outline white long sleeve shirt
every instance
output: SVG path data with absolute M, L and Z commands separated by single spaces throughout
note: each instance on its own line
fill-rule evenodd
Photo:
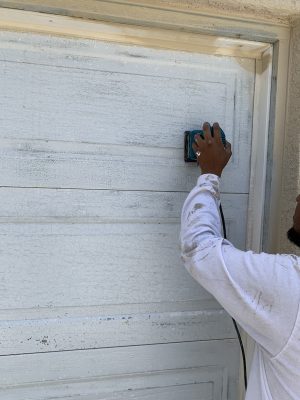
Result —
M 263 253 L 257 254 L 250 251 L 241 251 L 235 248 L 229 241 L 222 238 L 219 210 L 220 199 L 219 188 L 219 177 L 212 174 L 204 174 L 199 177 L 195 188 L 190 192 L 183 206 L 181 221 L 181 240 L 182 258 L 186 268 L 193 278 L 215 297 L 224 308 L 256 342 L 254 354 L 250 372 L 246 400 L 300 400 L 300 322 L 299 311 L 300 289 L 300 258 L 294 255 L 274 255 Z

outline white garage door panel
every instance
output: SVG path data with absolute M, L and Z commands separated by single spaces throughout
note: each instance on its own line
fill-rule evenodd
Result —
M 201 399 L 224 400 L 228 398 L 236 399 L 235 387 L 236 369 L 238 362 L 238 345 L 236 339 L 223 341 L 182 343 L 147 346 L 138 346 L 123 348 L 79 351 L 6 357 L 6 362 L 0 364 L 0 394 L 7 400 L 25 399 L 30 400 L 69 398 L 75 400 L 81 398 L 90 400 L 103 399 L 153 399 L 154 392 L 159 399 L 183 399 L 179 395 L 189 394 L 188 399 Z M 8 379 L 6 371 L 11 371 Z M 21 384 L 15 386 L 16 381 Z
M 195 300 L 207 298 L 207 293 L 188 275 L 180 260 L 178 243 L 179 227 L 173 224 L 109 224 L 95 225 L 85 224 L 53 224 L 49 225 L 37 224 L 16 224 L 2 225 L 0 235 L 1 241 L 0 248 L 1 272 L 3 295 L 0 300 L 1 308 L 30 308 L 37 305 L 41 307 L 52 306 L 70 306 L 104 304 L 137 303 Z
M 132 307 L 127 306 L 127 315 L 123 307 L 114 306 L 106 311 L 106 307 L 81 307 L 80 310 L 67 308 L 55 308 L 51 311 L 45 310 L 24 310 L 4 311 L 0 312 L 1 347 L 0 354 L 5 355 L 97 348 L 138 345 L 201 340 L 217 340 L 235 338 L 236 336 L 231 319 L 224 310 L 219 309 L 219 305 L 212 301 L 188 302 L 182 305 L 175 303 L 173 305 L 165 304 L 169 309 L 165 313 L 159 305 L 150 304 L 145 307 L 139 305 L 139 313 L 132 313 Z
M 195 371 L 187 382 L 182 379 L 180 370 L 175 373 L 169 373 L 170 377 L 166 376 L 147 375 L 147 384 L 154 385 L 146 388 L 135 387 L 128 389 L 126 388 L 112 391 L 112 386 L 105 392 L 102 388 L 96 389 L 97 384 L 90 382 L 86 383 L 73 384 L 71 388 L 76 394 L 70 397 L 70 385 L 59 385 L 56 383 L 49 389 L 47 386 L 36 389 L 37 388 L 18 388 L 5 391 L 6 400 L 14 400 L 19 396 L 26 396 L 26 400 L 39 400 L 41 395 L 45 398 L 44 392 L 47 388 L 47 393 L 51 393 L 51 397 L 46 397 L 50 400 L 120 400 L 128 399 L 135 400 L 163 400 L 173 399 L 171 400 L 182 400 L 183 398 L 191 400 L 208 400 L 219 399 L 223 389 L 219 389 L 222 376 L 220 370 L 215 372 L 216 376 L 212 376 L 206 373 L 204 379 L 201 372 Z M 127 386 L 134 386 L 135 381 L 129 380 L 122 382 Z M 97 395 L 79 395 L 82 391 L 93 393 L 97 392 Z M 181 382 L 177 383 L 176 378 L 180 373 Z M 103 387 L 106 382 L 102 380 L 101 384 Z M 171 382 L 164 381 L 168 378 Z M 118 375 L 113 379 L 119 379 Z M 108 384 L 113 385 L 110 380 Z M 197 382 L 205 380 L 199 383 Z
M 179 212 L 188 193 L 142 191 L 90 190 L 22 188 L 1 188 L 0 190 L 0 221 L 17 222 L 84 222 L 102 223 L 107 222 L 133 223 L 138 222 L 170 222 L 179 223 Z M 247 195 L 237 195 L 233 199 L 244 205 Z M 224 196 L 233 198 L 232 194 Z M 13 205 L 10 198 L 14 198 Z
M 0 166 L 2 173 L 0 180 L 0 186 L 38 187 L 125 190 L 180 191 L 189 191 L 195 185 L 199 172 L 195 165 L 186 165 L 183 160 L 183 150 L 175 149 L 151 148 L 100 145 L 92 144 L 76 144 L 57 142 L 44 142 L 28 140 L 20 142 L 3 139 L 1 143 L 0 156 Z M 241 169 L 236 182 L 233 178 L 229 168 L 225 171 L 221 190 L 232 193 L 248 193 L 248 186 L 249 170 Z
M 195 185 L 199 172 L 195 166 L 183 162 L 183 134 L 185 130 L 199 128 L 205 120 L 220 122 L 233 146 L 233 159 L 222 180 L 222 200 L 229 238 L 240 248 L 245 247 L 249 184 L 253 101 L 255 74 L 255 60 L 152 49 L 108 43 L 20 33 L 0 32 L 0 108 L 0 170 L 0 329 L 1 333 L 0 396 L 8 400 L 84 399 L 88 400 L 105 399 L 131 399 L 187 400 L 235 400 L 239 362 L 238 345 L 230 318 L 213 298 L 189 276 L 180 259 L 179 234 L 181 208 L 189 190 Z
M 182 113 L 199 110 L 199 102 L 203 103 L 202 113 L 206 115 L 210 112 L 208 105 L 212 103 L 216 94 L 219 108 L 215 117 L 223 118 L 226 110 L 232 117 L 234 89 L 234 72 L 225 74 L 219 82 L 207 82 L 208 74 L 204 70 L 202 78 L 196 73 L 189 77 L 157 76 L 144 74 L 144 65 L 140 65 L 141 73 L 94 71 L 61 67 L 55 67 L 43 65 L 31 65 L 1 61 L 0 65 L 4 76 L 11 83 L 3 87 L 7 99 L 13 102 L 12 95 L 21 86 L 15 105 L 20 111 L 17 116 L 9 112 L 4 126 L 16 137 L 46 139 L 87 141 L 98 143 L 115 143 L 167 147 L 182 147 L 179 134 L 187 128 L 183 126 Z M 33 104 L 28 95 L 28 91 L 35 96 Z M 56 80 L 59 88 L 48 83 Z M 202 116 L 198 114 L 197 125 L 201 122 Z M 41 123 L 47 124 L 47 129 L 41 128 Z M 170 144 L 170 134 L 174 138 Z M 35 115 L 30 112 L 34 107 Z M 202 100 L 205 95 L 207 103 Z M 28 123 L 24 128 L 24 120 Z M 30 132 L 29 125 L 33 128 Z M 43 130 L 42 136 L 39 130 Z
M 180 223 L 181 208 L 188 193 L 139 191 L 86 190 L 24 188 L 9 188 L 1 187 L 0 192 L 0 222 L 27 222 L 34 223 L 51 222 L 106 223 L 143 223 L 147 222 L 156 223 Z M 247 217 L 248 195 L 244 194 L 222 194 L 222 205 L 224 209 L 228 239 L 241 249 L 245 248 L 246 233 L 244 227 Z M 179 228 L 177 228 L 179 236 Z
M 2 225 L 3 269 L 1 273 L 4 293 L 1 306 L 4 311 L 0 312 L 1 354 L 14 354 L 124 345 L 171 342 L 177 341 L 218 339 L 235 337 L 231 320 L 219 306 L 183 269 L 176 250 L 174 258 L 164 248 L 174 249 L 178 243 L 180 210 L 187 193 L 130 192 L 5 188 L 1 188 L 0 219 L 9 222 L 30 222 L 30 225 Z M 238 221 L 246 220 L 247 204 L 247 195 L 231 195 L 224 194 L 222 198 L 228 233 L 231 240 L 244 246 L 245 233 Z M 72 215 L 77 222 L 121 222 L 112 229 L 107 225 L 88 231 L 89 224 L 67 229 L 59 225 L 40 225 L 44 222 L 69 221 Z M 137 245 L 143 253 L 144 263 L 130 257 Z M 114 253 L 119 254 L 122 261 L 114 265 L 110 260 L 115 260 Z M 156 224 L 144 226 L 145 221 L 162 224 L 159 230 Z M 115 244 L 103 256 L 103 248 L 107 249 L 110 242 Z M 141 222 L 130 230 L 128 222 Z M 164 246 L 159 242 L 166 231 L 172 232 L 163 238 Z M 132 280 L 135 273 L 140 277 L 135 285 Z M 125 234 L 126 240 L 122 237 L 124 229 L 134 237 Z M 157 247 L 149 255 L 149 246 Z M 39 222 L 39 228 L 34 228 L 33 222 Z M 64 278 L 69 282 L 66 289 Z M 192 298 L 202 300 L 192 302 Z M 173 225 L 165 224 L 171 220 Z M 165 266 L 162 260 L 168 260 Z
M 101 157 L 107 148 L 106 154 L 119 154 L 121 144 L 143 145 L 142 155 L 136 148 L 122 148 L 123 159 L 133 157 L 137 165 L 143 162 L 144 154 L 149 161 L 165 169 L 165 164 L 160 162 L 159 158 L 176 159 L 183 172 L 175 171 L 179 183 L 191 173 L 182 160 L 182 151 L 163 153 L 152 147 L 183 148 L 182 138 L 184 130 L 198 128 L 204 120 L 219 120 L 233 145 L 234 156 L 223 182 L 223 191 L 236 192 L 238 186 L 241 193 L 248 191 L 252 117 L 255 60 L 241 59 L 149 49 L 89 41 L 81 41 L 25 35 L 11 34 L 8 47 L 4 44 L 0 55 L 2 62 L 3 78 L 1 88 L 5 102 L 5 116 L 2 120 L 1 137 L 73 141 L 65 145 L 64 166 L 68 169 L 80 169 L 79 165 L 69 164 L 74 156 L 73 152 L 81 152 L 83 158 L 87 148 L 81 141 L 114 145 L 102 150 L 94 148 L 95 167 L 108 169 L 110 165 Z M 50 142 L 46 145 L 44 158 L 50 157 L 54 171 L 63 167 L 60 161 L 56 160 L 55 145 Z M 43 182 L 53 186 L 53 179 L 46 160 L 40 167 L 45 174 Z M 110 180 L 105 176 L 97 176 L 94 182 L 96 188 L 109 186 Z M 32 174 L 32 186 L 42 186 L 39 177 Z M 111 188 L 125 188 L 113 180 Z M 71 187 L 62 182 L 56 181 L 56 186 Z M 131 171 L 125 162 L 124 170 L 130 175 Z M 160 173 L 154 166 L 149 174 Z M 111 174 L 117 174 L 119 170 L 110 168 Z M 10 185 L 19 185 L 17 180 L 12 180 Z M 30 185 L 23 176 L 25 187 Z M 31 145 L 35 149 L 35 143 L 29 145 L 29 158 Z M 121 158 L 117 156 L 111 159 L 117 161 Z M 173 180 L 173 176 L 169 174 L 169 181 Z M 167 186 L 165 190 L 174 190 Z M 50 153 L 46 155 L 48 146 Z
M 90 144 L 75 144 L 59 142 L 53 142 L 49 143 L 29 140 L 25 142 L 2 140 L 0 152 L 0 167 L 3 172 L 0 178 L 0 186 L 40 187 L 71 188 L 94 189 L 138 190 L 173 191 L 186 191 L 192 188 L 199 173 L 194 165 L 189 167 L 185 166 L 183 159 L 183 150 L 169 149 L 154 149 L 131 146 L 127 147 Z M 244 184 L 244 192 L 247 190 Z

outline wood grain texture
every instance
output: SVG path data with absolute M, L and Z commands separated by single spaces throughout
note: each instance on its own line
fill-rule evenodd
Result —
M 0 222 L 17 223 L 125 223 L 180 223 L 181 208 L 189 192 L 163 192 L 141 191 L 95 190 L 71 189 L 20 188 L 0 187 Z M 222 193 L 221 198 L 225 216 L 228 237 L 239 249 L 244 249 L 246 240 L 244 227 L 247 217 L 248 195 L 244 194 L 230 194 Z
M 1 354 L 13 354 L 123 345 L 158 343 L 173 341 L 202 340 L 229 338 L 234 336 L 232 322 L 218 304 L 210 305 L 210 296 L 193 281 L 181 265 L 178 244 L 180 211 L 187 193 L 130 192 L 9 188 L 0 188 L 0 219 L 10 224 L 1 224 L 3 252 L 5 256 L 0 273 L 3 284 L 2 289 L 4 295 L 0 311 Z M 229 238 L 243 247 L 245 240 L 245 232 L 239 221 L 245 220 L 247 211 L 247 195 L 223 195 L 222 199 Z M 131 254 L 138 246 L 143 262 Z M 191 296 L 202 299 L 191 308 Z M 122 261 L 119 265 L 112 263 L 117 253 Z M 146 256 L 148 245 L 157 247 Z M 154 300 L 155 308 L 145 306 Z M 173 293 L 173 307 L 168 302 Z M 99 227 L 90 231 L 91 223 Z M 120 297 L 116 306 L 116 291 Z M 65 286 L 66 280 L 72 293 Z M 103 304 L 95 309 L 94 304 Z M 14 247 L 17 254 L 12 255 Z M 166 236 L 161 244 L 162 235 Z M 147 288 L 142 282 L 148 282 Z
M 168 29 L 162 29 L 158 27 L 140 26 L 144 23 L 136 23 L 139 17 L 144 10 L 142 7 L 126 7 L 125 5 L 102 2 L 97 1 L 97 5 L 101 7 L 102 15 L 98 13 L 98 17 L 102 21 L 97 23 L 89 20 L 97 14 L 85 13 L 84 17 L 88 20 L 78 19 L 73 18 L 36 13 L 10 10 L 1 8 L 0 13 L 0 24 L 2 29 L 9 30 L 52 35 L 84 39 L 91 39 L 125 44 L 192 52 L 260 59 L 262 53 L 270 44 L 257 41 L 242 40 L 240 37 L 232 38 L 219 36 L 215 37 L 208 35 L 189 32 L 186 30 L 182 30 L 175 32 L 170 30 L 170 26 L 164 26 Z M 135 14 L 135 26 L 125 25 L 129 21 L 124 21 L 121 24 L 103 21 L 108 15 L 104 15 L 109 11 L 113 12 L 113 9 L 124 16 L 127 14 Z M 147 13 L 148 18 L 154 10 L 151 6 Z M 161 18 L 162 9 L 161 11 L 155 14 Z M 201 24 L 203 18 L 198 18 L 198 23 Z M 87 0 L 85 0 L 87 8 L 88 7 Z M 3 0 L 0 4 L 3 7 Z
M 64 142 L 50 142 L 34 140 L 20 141 L 4 139 L 1 141 L 0 156 L 0 166 L 2 173 L 0 180 L 0 186 L 25 187 L 96 189 L 114 190 L 161 191 L 165 192 L 172 191 L 178 192 L 183 191 L 191 191 L 199 175 L 199 171 L 194 164 L 188 166 L 183 160 L 183 149 L 158 148 L 154 149 L 148 147 L 89 144 Z M 249 170 L 239 170 L 239 164 L 233 161 L 224 175 L 222 182 L 222 190 L 229 193 L 248 193 Z
M 73 306 L 84 305 L 166 301 L 179 301 L 189 299 L 203 299 L 204 291 L 186 272 L 180 259 L 179 244 L 179 226 L 172 224 L 109 224 L 14 224 L 2 225 L 0 235 L 1 285 L 3 293 L 0 302 L 0 308 L 23 308 L 55 306 Z
M 284 3 L 280 1 L 275 4 L 269 0 L 263 1 L 251 0 L 234 2 L 226 0 L 212 3 L 208 0 L 198 2 L 166 0 L 117 0 L 67 0 L 63 2 L 59 0 L 0 0 L 1 7 L 5 7 L 24 10 L 42 13 L 40 18 L 35 20 L 38 26 L 37 22 L 48 24 L 46 30 L 57 17 L 51 15 L 50 22 L 47 14 L 64 15 L 100 21 L 108 21 L 134 25 L 167 28 L 176 31 L 177 36 L 184 29 L 190 32 L 222 37 L 244 39 L 248 40 L 273 42 L 277 38 L 287 37 L 291 21 L 291 17 L 295 16 L 295 3 L 291 0 Z M 10 17 L 4 9 L 6 17 L 5 22 L 12 27 L 18 27 L 17 22 L 22 23 L 30 29 L 28 21 L 23 17 L 15 17 L 15 12 L 10 12 L 15 18 Z M 55 32 L 55 27 L 51 30 Z
M 224 310 L 219 308 L 205 310 L 203 302 L 198 302 L 199 309 L 190 311 L 187 303 L 184 307 L 178 307 L 176 311 L 140 313 L 136 314 L 132 313 L 130 305 L 127 306 L 129 312 L 118 314 L 118 306 L 109 314 L 104 314 L 102 307 L 90 308 L 82 306 L 81 314 L 86 313 L 86 315 L 76 315 L 72 308 L 65 308 L 61 311 L 57 311 L 54 318 L 44 318 L 42 309 L 36 314 L 37 318 L 29 318 L 27 313 L 15 310 L 14 313 L 2 312 L 14 320 L 4 320 L 0 321 L 1 339 L 1 356 L 31 353 L 85 349 L 95 349 L 119 346 L 132 346 L 149 344 L 203 340 L 223 340 L 237 337 L 231 319 Z M 20 319 L 25 313 L 25 319 Z
M 132 398 L 197 398 L 225 400 L 228 386 L 230 400 L 234 400 L 238 362 L 237 344 L 229 317 L 203 288 L 190 277 L 180 261 L 179 236 L 180 211 L 187 193 L 195 185 L 199 172 L 195 166 L 183 163 L 183 130 L 199 128 L 205 120 L 219 120 L 233 146 L 235 156 L 222 181 L 223 201 L 229 237 L 237 247 L 244 248 L 249 184 L 252 112 L 255 62 L 251 60 L 151 49 L 85 40 L 74 40 L 27 34 L 0 32 L 1 104 L 4 112 L 0 119 L 0 223 L 0 317 L 1 341 L 0 388 L 5 398 L 17 400 L 26 394 L 26 400 L 53 398 L 127 398 L 128 389 L 133 385 Z M 202 368 L 194 375 L 190 373 L 191 368 Z M 147 380 L 155 370 L 159 376 Z M 229 371 L 227 380 L 225 361 Z
M 72 156 L 73 151 L 84 154 L 89 151 L 87 141 L 98 159 L 96 167 L 113 173 L 113 167 L 96 154 L 102 149 L 109 155 L 120 155 L 112 160 L 117 168 L 120 159 L 130 162 L 134 169 L 131 157 L 140 165 L 143 155 L 156 158 L 150 161 L 154 168 L 161 165 L 160 156 L 165 160 L 177 159 L 183 170 L 183 180 L 188 180 L 190 171 L 182 162 L 183 134 L 185 130 L 199 128 L 205 120 L 211 121 L 219 120 L 233 146 L 234 155 L 223 184 L 224 192 L 235 192 L 237 186 L 243 194 L 248 190 L 252 115 L 254 60 L 224 58 L 206 55 L 148 49 L 89 41 L 79 41 L 56 38 L 48 39 L 42 36 L 11 34 L 4 41 L 1 51 L 3 78 L 1 88 L 5 102 L 5 119 L 0 120 L 1 138 L 25 139 L 24 147 L 28 146 L 28 156 L 34 158 L 29 149 L 40 152 L 42 169 L 47 169 L 47 162 L 56 165 L 55 148 L 64 151 L 64 157 Z M 4 147 L 14 152 L 13 144 L 2 143 Z M 164 173 L 155 169 L 149 174 L 154 175 Z M 127 176 L 133 172 L 124 167 Z M 37 180 L 30 186 L 40 186 Z M 15 155 L 7 154 L 11 161 Z M 79 167 L 71 165 L 72 171 Z M 39 139 L 37 144 L 30 139 Z M 58 159 L 57 169 L 61 165 Z M 17 143 L 22 147 L 22 141 Z

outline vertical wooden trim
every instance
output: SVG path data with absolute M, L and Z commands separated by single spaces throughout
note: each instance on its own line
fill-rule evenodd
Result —
M 272 71 L 272 59 L 273 51 L 272 46 L 265 51 L 261 60 L 256 60 L 256 68 L 254 96 L 253 119 L 252 147 L 251 162 L 251 169 L 249 193 L 248 218 L 247 231 L 247 247 L 257 252 L 261 251 L 262 247 L 262 239 L 265 197 L 265 188 L 267 165 L 268 135 L 269 127 L 270 96 Z
M 282 172 L 286 118 L 286 108 L 288 92 L 288 75 L 290 51 L 290 38 L 280 40 L 274 45 L 273 70 L 272 76 L 271 99 L 269 134 L 269 142 L 268 157 L 265 204 L 264 230 L 263 235 L 263 250 L 270 253 L 276 253 L 279 247 L 278 214 L 280 206 Z

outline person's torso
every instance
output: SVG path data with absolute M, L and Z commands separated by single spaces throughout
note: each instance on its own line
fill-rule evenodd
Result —
M 256 344 L 249 378 L 248 388 L 245 400 L 300 400 L 300 314 L 298 314 L 294 329 L 291 336 L 286 344 L 279 354 L 274 357 L 270 356 L 260 345 Z

